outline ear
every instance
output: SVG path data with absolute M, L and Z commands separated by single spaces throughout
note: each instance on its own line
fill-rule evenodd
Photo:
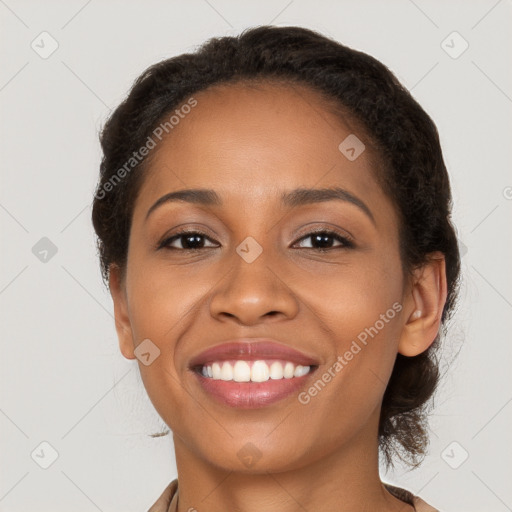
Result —
M 411 281 L 411 287 L 407 296 L 404 312 L 405 322 L 398 346 L 398 352 L 405 356 L 416 356 L 428 349 L 435 339 L 440 329 L 442 313 L 446 301 L 447 290 L 445 260 L 444 255 L 438 251 L 431 254 L 427 263 L 414 271 L 414 275 Z
M 124 357 L 128 359 L 135 359 L 133 337 L 128 310 L 126 294 L 124 283 L 121 274 L 121 269 L 115 264 L 111 264 L 109 268 L 109 288 L 113 299 L 114 307 L 115 325 L 119 342 L 120 350 Z

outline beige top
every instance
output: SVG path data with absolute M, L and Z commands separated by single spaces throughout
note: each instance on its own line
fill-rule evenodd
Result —
M 158 499 L 150 508 L 147 512 L 177 512 L 178 496 L 178 481 L 176 478 L 168 485 Z M 416 512 L 439 512 L 438 510 L 432 507 L 420 498 L 403 489 L 392 486 L 388 484 L 384 484 L 387 490 L 393 495 L 404 502 L 413 506 Z

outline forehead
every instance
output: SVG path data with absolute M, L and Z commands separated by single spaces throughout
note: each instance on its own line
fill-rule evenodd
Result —
M 179 121 L 155 148 L 147 174 L 144 178 L 136 208 L 146 209 L 164 193 L 187 188 L 213 188 L 234 207 L 238 204 L 257 206 L 279 198 L 281 192 L 295 188 L 317 188 L 340 186 L 374 204 L 387 201 L 374 176 L 375 154 L 358 123 L 333 111 L 321 95 L 307 87 L 295 84 L 269 83 L 244 83 L 215 86 L 192 95 L 197 103 L 186 115 L 182 114 Z M 355 160 L 351 160 L 338 148 L 343 141 L 358 139 L 365 144 L 365 149 Z

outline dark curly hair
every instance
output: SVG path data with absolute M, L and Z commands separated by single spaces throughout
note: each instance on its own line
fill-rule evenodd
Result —
M 152 65 L 137 78 L 127 97 L 105 123 L 100 138 L 103 154 L 99 179 L 93 203 L 92 217 L 104 282 L 109 283 L 109 265 L 116 264 L 124 276 L 133 207 L 150 157 L 134 161 L 133 157 L 163 120 L 193 94 L 210 86 L 240 82 L 283 82 L 291 85 L 305 85 L 319 93 L 337 113 L 341 113 L 360 126 L 378 157 L 375 174 L 384 191 L 392 200 L 399 216 L 400 250 L 404 275 L 427 262 L 432 252 L 439 251 L 445 255 L 448 294 L 442 315 L 442 328 L 428 350 L 414 357 L 397 356 L 390 380 L 384 394 L 379 423 L 379 445 L 387 466 L 392 465 L 393 454 L 411 465 L 418 465 L 425 454 L 428 443 L 427 426 L 427 408 L 439 381 L 439 366 L 436 353 L 457 296 L 460 267 L 460 258 L 456 234 L 450 220 L 452 206 L 450 185 L 435 124 L 388 68 L 373 57 L 345 46 L 312 30 L 298 27 L 260 26 L 246 30 L 236 37 L 211 38 L 194 53 L 183 54 Z M 132 162 L 132 169 L 125 167 L 128 161 Z

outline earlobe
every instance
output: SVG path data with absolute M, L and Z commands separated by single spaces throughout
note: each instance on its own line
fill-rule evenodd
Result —
M 113 299 L 115 324 L 118 337 L 120 350 L 124 357 L 128 359 L 135 359 L 133 339 L 126 298 L 126 293 L 122 281 L 120 268 L 115 264 L 111 264 L 109 268 L 109 286 L 111 295 Z
M 415 271 L 407 303 L 405 320 L 398 346 L 398 353 L 410 357 L 418 355 L 428 349 L 435 339 L 440 329 L 442 315 L 447 295 L 445 260 L 443 253 L 436 252 L 431 254 L 428 262 L 420 268 Z

